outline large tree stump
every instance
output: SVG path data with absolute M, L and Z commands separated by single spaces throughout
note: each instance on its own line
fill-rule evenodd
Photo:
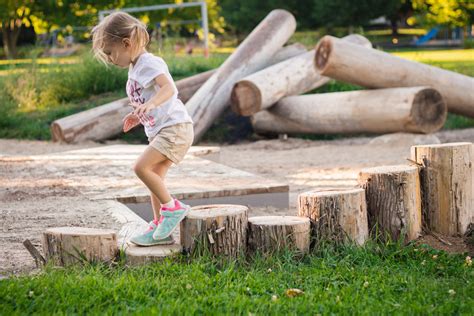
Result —
M 113 102 L 71 115 L 54 121 L 51 125 L 51 132 L 53 141 L 59 141 L 69 143 L 73 143 L 88 140 L 94 140 L 94 141 L 107 139 L 122 133 L 122 118 L 131 111 L 128 98 L 123 98 Z M 176 81 L 176 85 L 178 92 L 178 98 L 185 104 L 203 84 L 214 74 L 216 70 L 210 70 L 205 72 L 198 74 Z M 292 57 L 306 52 L 305 46 L 297 43 L 280 48 L 273 56 L 266 61 L 269 66 Z
M 110 262 L 114 260 L 118 254 L 118 245 L 115 231 L 107 229 L 101 229 L 78 227 L 59 227 L 49 229 L 44 232 L 42 242 L 45 255 L 48 261 L 52 261 L 56 265 L 65 266 L 86 261 Z
M 331 80 L 330 78 L 321 76 L 313 66 L 315 50 L 312 50 L 304 54 L 299 55 L 281 62 L 250 75 L 238 81 L 233 87 L 231 97 L 231 107 L 234 112 L 241 115 L 248 116 L 270 107 L 283 97 L 302 94 L 309 91 L 322 86 Z M 342 39 L 371 48 L 372 46 L 369 40 L 362 36 L 353 34 Z
M 474 156 L 472 143 L 464 142 L 466 143 L 454 143 L 430 145 L 411 146 L 411 159 L 421 165 L 420 175 L 422 199 L 422 205 L 423 219 L 427 229 L 441 234 L 453 236 L 461 235 L 465 233 L 469 224 L 474 223 L 473 168 L 472 164 Z
M 248 248 L 250 252 L 260 251 L 263 253 L 271 253 L 281 251 L 285 249 L 294 250 L 300 253 L 308 253 L 310 244 L 310 218 L 293 216 L 259 216 L 257 217 L 252 217 L 248 219 Z
M 374 49 L 368 49 L 331 36 L 325 36 L 317 43 L 315 58 L 315 66 L 321 75 L 369 88 L 407 87 L 418 86 L 429 86 L 439 91 L 446 101 L 448 109 L 451 112 L 474 117 L 474 78 L 436 67 L 403 59 Z
M 311 191 L 300 194 L 298 198 L 298 215 L 310 217 L 312 225 L 312 237 L 315 244 L 328 242 L 341 243 L 352 241 L 359 245 L 364 244 L 368 237 L 367 210 L 366 212 L 365 190 L 358 188 L 354 189 L 340 190 Z
M 237 48 L 233 53 L 192 97 L 187 103 L 186 106 L 194 122 L 195 142 L 199 140 L 208 129 L 223 112 L 230 103 L 230 98 L 232 87 L 237 81 L 246 76 L 267 66 L 267 60 L 278 51 L 291 36 L 296 28 L 296 21 L 292 14 L 284 10 L 277 9 L 270 12 L 267 16 L 250 34 Z
M 383 133 L 404 132 L 431 133 L 441 128 L 446 120 L 447 112 L 446 105 L 440 93 L 432 88 L 424 87 L 414 87 L 410 88 L 397 88 L 362 91 L 339 92 L 286 97 L 282 99 L 269 109 L 255 114 L 251 119 L 254 130 L 258 133 L 272 132 L 277 133 L 310 133 L 321 134 L 344 133 Z
M 397 165 L 395 166 L 386 166 L 362 169 L 359 174 L 359 184 L 366 190 L 366 196 L 369 230 L 374 233 L 378 230 L 384 239 L 387 235 L 393 240 L 398 240 L 401 238 L 406 242 L 413 240 L 419 237 L 421 233 L 421 199 L 419 175 L 417 167 L 405 165 Z
M 208 253 L 212 255 L 222 255 L 231 257 L 235 257 L 246 250 L 248 215 L 248 207 L 240 205 L 231 205 L 206 205 L 193 207 L 187 217 L 181 222 L 180 231 L 180 237 L 184 252 L 194 255 L 200 255 Z

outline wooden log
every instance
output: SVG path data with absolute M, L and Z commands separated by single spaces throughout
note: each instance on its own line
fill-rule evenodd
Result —
M 249 252 L 261 251 L 263 253 L 273 253 L 287 249 L 303 253 L 308 253 L 310 244 L 310 218 L 293 216 L 259 216 L 257 217 L 252 217 L 248 219 L 248 248 Z
M 67 266 L 77 263 L 81 263 L 88 261 L 110 262 L 114 260 L 118 254 L 118 245 L 115 231 L 107 229 L 101 229 L 78 227 L 59 227 L 46 230 L 43 234 L 42 243 L 47 262 L 52 261 L 54 265 Z
M 461 235 L 465 233 L 469 224 L 474 222 L 473 169 L 472 165 L 474 157 L 472 143 L 466 142 L 462 143 L 453 143 L 430 145 L 421 145 L 411 147 L 411 159 L 420 165 L 420 175 L 422 198 L 422 207 L 424 226 L 429 230 L 442 234 L 452 236 Z
M 186 106 L 194 122 L 195 143 L 199 140 L 212 124 L 223 112 L 230 103 L 230 96 L 233 85 L 239 80 L 247 75 L 264 68 L 269 64 L 266 61 L 280 49 L 293 33 L 296 27 L 296 21 L 292 14 L 284 10 L 277 9 L 270 12 L 267 16 L 236 49 L 233 53 L 192 97 L 188 102 Z
M 350 43 L 331 36 L 324 36 L 317 45 L 314 65 L 321 75 L 369 88 L 379 88 L 425 86 L 429 86 L 439 91 L 443 96 L 450 112 L 474 117 L 474 78 L 436 67 L 400 58 L 374 49 L 369 50 L 361 46 Z
M 422 230 L 421 223 L 421 204 L 420 181 L 417 167 L 406 165 L 396 165 L 394 166 L 385 166 L 362 169 L 359 174 L 358 182 L 365 191 L 366 198 L 369 229 L 374 235 L 377 231 L 384 240 L 388 237 L 394 241 L 402 239 L 406 242 L 417 239 L 421 234 Z
M 247 206 L 218 204 L 216 205 L 206 205 L 193 207 L 185 219 L 181 222 L 180 231 L 180 238 L 184 253 L 195 255 L 209 254 L 214 255 L 222 255 L 230 257 L 235 257 L 246 250 L 248 215 L 248 210 Z
M 119 134 L 122 132 L 122 118 L 131 111 L 128 98 L 123 98 L 116 101 L 84 111 L 56 120 L 51 125 L 51 132 L 53 141 L 72 143 L 88 140 L 98 141 L 110 138 Z M 210 70 L 184 79 L 176 81 L 176 86 L 179 92 L 178 97 L 185 104 L 203 84 L 214 74 L 216 70 Z M 306 52 L 305 48 L 302 44 L 297 43 L 283 47 L 278 50 L 267 62 L 272 65 L 281 61 Z
M 107 139 L 119 134 L 122 132 L 122 118 L 131 111 L 128 98 L 123 98 L 113 102 L 71 115 L 54 121 L 51 125 L 51 133 L 53 141 L 57 141 L 69 143 L 74 143 L 89 140 L 97 141 Z M 215 70 L 212 70 L 177 81 L 176 86 L 179 92 L 178 97 L 185 103 L 212 74 Z
M 278 133 L 312 133 L 319 134 L 346 133 L 360 133 L 364 132 L 377 133 L 409 132 L 422 133 L 431 133 L 441 128 L 446 120 L 447 112 L 446 105 L 440 93 L 432 88 L 424 87 L 412 87 L 410 88 L 397 88 L 373 90 L 328 93 L 286 97 L 282 99 L 274 106 L 267 111 L 261 111 L 252 116 L 251 121 L 255 131 L 259 133 L 271 132 Z
M 312 224 L 312 233 L 313 244 L 318 244 L 326 242 L 342 243 L 350 241 L 354 242 L 359 245 L 364 244 L 368 237 L 368 229 L 366 203 L 364 190 L 359 188 L 343 190 L 310 191 L 303 193 L 298 196 L 298 215 L 309 217 Z
M 250 75 L 238 81 L 233 87 L 231 97 L 231 107 L 234 112 L 241 115 L 248 116 L 270 107 L 283 97 L 302 94 L 324 85 L 332 79 L 320 75 L 313 66 L 315 50 L 312 50 L 304 54 L 299 55 L 281 62 Z M 342 39 L 371 48 L 372 44 L 364 36 L 353 34 Z

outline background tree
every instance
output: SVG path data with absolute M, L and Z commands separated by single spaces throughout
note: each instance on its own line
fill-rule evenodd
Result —
M 429 26 L 442 25 L 453 27 L 460 27 L 465 26 L 469 23 L 472 23 L 472 16 L 474 12 L 474 0 L 412 0 L 413 8 L 416 13 L 416 22 Z
M 221 0 L 219 2 L 222 8 L 222 14 L 230 29 L 237 34 L 244 34 L 250 32 L 272 9 L 284 9 L 290 11 L 296 18 L 298 24 L 298 28 L 307 28 L 316 26 L 310 13 L 313 7 L 313 0 L 279 0 L 269 1 L 247 0 L 236 1 L 234 0 Z
M 350 28 L 357 26 L 362 26 L 368 24 L 370 20 L 383 16 L 388 16 L 396 12 L 401 6 L 401 0 L 388 0 L 384 1 L 374 0 L 360 0 L 355 2 L 350 0 L 334 0 L 330 1 L 318 0 L 314 0 L 314 6 L 312 12 L 312 16 L 318 26 L 334 27 L 337 26 L 346 26 Z

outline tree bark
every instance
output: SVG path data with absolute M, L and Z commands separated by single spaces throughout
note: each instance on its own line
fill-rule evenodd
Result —
M 96 141 L 110 138 L 122 132 L 122 119 L 131 109 L 128 98 L 123 98 L 116 101 L 84 111 L 54 121 L 51 125 L 51 132 L 53 141 L 59 141 L 69 143 L 73 143 L 88 140 L 92 140 Z M 201 86 L 214 74 L 216 70 L 211 70 L 175 82 L 179 92 L 178 97 L 185 104 Z M 307 52 L 302 44 L 295 43 L 282 48 L 268 61 L 270 65 L 302 53 Z
M 235 257 L 246 251 L 248 216 L 247 218 L 248 209 L 246 206 L 236 205 L 205 205 L 192 208 L 188 216 L 181 222 L 180 233 L 180 237 L 184 252 L 194 255 L 210 254 L 215 256 L 220 255 L 231 257 Z
M 414 87 L 412 88 L 399 88 L 359 91 L 341 92 L 285 97 L 267 111 L 262 111 L 252 116 L 251 120 L 254 130 L 258 133 L 307 133 L 322 134 L 345 133 L 384 133 L 403 132 L 430 133 L 436 131 L 442 127 L 446 119 L 447 113 L 446 105 L 440 93 L 433 89 L 425 87 Z
M 298 198 L 298 215 L 309 217 L 312 223 L 312 233 L 313 243 L 316 247 L 319 243 L 332 242 L 337 244 L 352 241 L 359 245 L 364 244 L 368 237 L 367 210 L 366 211 L 365 191 L 362 189 L 339 190 L 311 191 L 300 194 Z
M 411 87 L 416 86 L 429 86 L 439 91 L 445 100 L 449 111 L 458 114 L 474 117 L 474 78 L 457 73 L 421 63 L 410 61 L 376 50 L 369 50 L 365 48 L 331 36 L 325 36 L 319 42 L 316 48 L 315 66 L 321 75 L 369 88 Z
M 307 217 L 287 216 L 260 216 L 256 217 L 252 217 L 248 219 L 248 246 L 249 252 L 253 253 L 259 251 L 263 253 L 273 253 L 287 249 L 303 253 L 308 253 L 310 244 L 310 221 Z
M 315 50 L 312 50 L 304 54 L 299 55 L 281 62 L 250 75 L 238 81 L 233 87 L 231 97 L 231 107 L 233 111 L 240 115 L 249 116 L 274 105 L 277 101 L 286 96 L 298 95 L 307 92 L 324 85 L 332 79 L 321 76 L 313 66 Z M 350 35 L 342 39 L 371 48 L 372 46 L 369 40 L 362 36 L 358 35 Z
M 17 24 L 17 20 L 11 20 L 2 23 L 3 46 L 6 55 L 8 59 L 12 59 L 16 58 L 17 54 L 17 43 L 21 28 L 21 23 L 19 27 Z
M 99 229 L 79 227 L 60 227 L 56 228 L 50 228 L 43 233 L 43 249 L 48 261 L 52 261 L 55 265 L 66 266 L 87 261 L 91 261 L 110 262 L 114 260 L 118 254 L 118 245 L 115 231 L 106 229 Z
M 278 51 L 291 36 L 296 28 L 296 22 L 292 14 L 284 10 L 277 9 L 272 11 L 252 32 L 237 48 L 233 54 L 222 64 L 216 72 L 193 96 L 186 105 L 191 116 L 194 122 L 195 138 L 195 142 L 199 141 L 203 135 L 217 118 L 221 115 L 230 102 L 231 89 L 237 81 L 249 74 L 264 68 L 268 65 L 267 60 Z
M 374 236 L 377 231 L 384 240 L 388 235 L 391 240 L 395 241 L 402 239 L 406 242 L 417 239 L 421 233 L 421 196 L 419 176 L 417 167 L 405 165 L 398 165 L 396 166 L 386 166 L 362 169 L 359 174 L 359 184 L 365 189 L 367 205 L 368 221 L 369 229 Z
M 423 218 L 425 227 L 429 230 L 446 235 L 454 236 L 461 235 L 465 233 L 469 224 L 474 222 L 473 169 L 472 165 L 474 156 L 472 143 L 450 143 L 446 144 L 413 146 L 411 149 L 411 159 L 421 166 L 420 176 L 421 184 Z

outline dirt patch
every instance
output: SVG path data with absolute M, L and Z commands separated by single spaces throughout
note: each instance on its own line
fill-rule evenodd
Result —
M 258 215 L 297 214 L 296 203 L 298 194 L 308 190 L 330 188 L 347 188 L 356 186 L 358 173 L 361 168 L 392 164 L 406 163 L 410 155 L 410 144 L 405 142 L 370 142 L 373 138 L 362 137 L 330 141 L 315 141 L 292 138 L 285 140 L 265 140 L 221 147 L 220 160 L 223 164 L 266 177 L 288 182 L 290 186 L 290 209 L 280 209 L 271 207 L 253 208 L 249 211 L 251 216 Z M 112 220 L 107 211 L 107 205 L 99 201 L 91 201 L 73 188 L 66 186 L 60 176 L 44 178 L 44 171 L 55 166 L 41 166 L 42 170 L 33 164 L 27 165 L 12 163 L 0 163 L 0 215 L 2 226 L 0 233 L 0 276 L 12 273 L 28 272 L 34 270 L 34 261 L 22 244 L 23 240 L 28 238 L 41 250 L 41 234 L 47 227 L 66 226 L 85 226 L 90 227 L 120 229 L 120 225 Z M 28 155 L 50 153 L 105 145 L 92 142 L 70 145 L 40 141 L 22 141 L 7 139 L 0 139 L 0 155 Z M 459 240 L 452 240 L 453 246 L 447 246 L 427 235 L 421 241 L 433 247 L 451 252 L 472 252 L 472 246 Z M 442 142 L 451 141 L 474 141 L 474 129 L 456 132 L 450 131 L 435 134 Z M 116 144 L 121 142 L 114 141 L 104 144 Z

